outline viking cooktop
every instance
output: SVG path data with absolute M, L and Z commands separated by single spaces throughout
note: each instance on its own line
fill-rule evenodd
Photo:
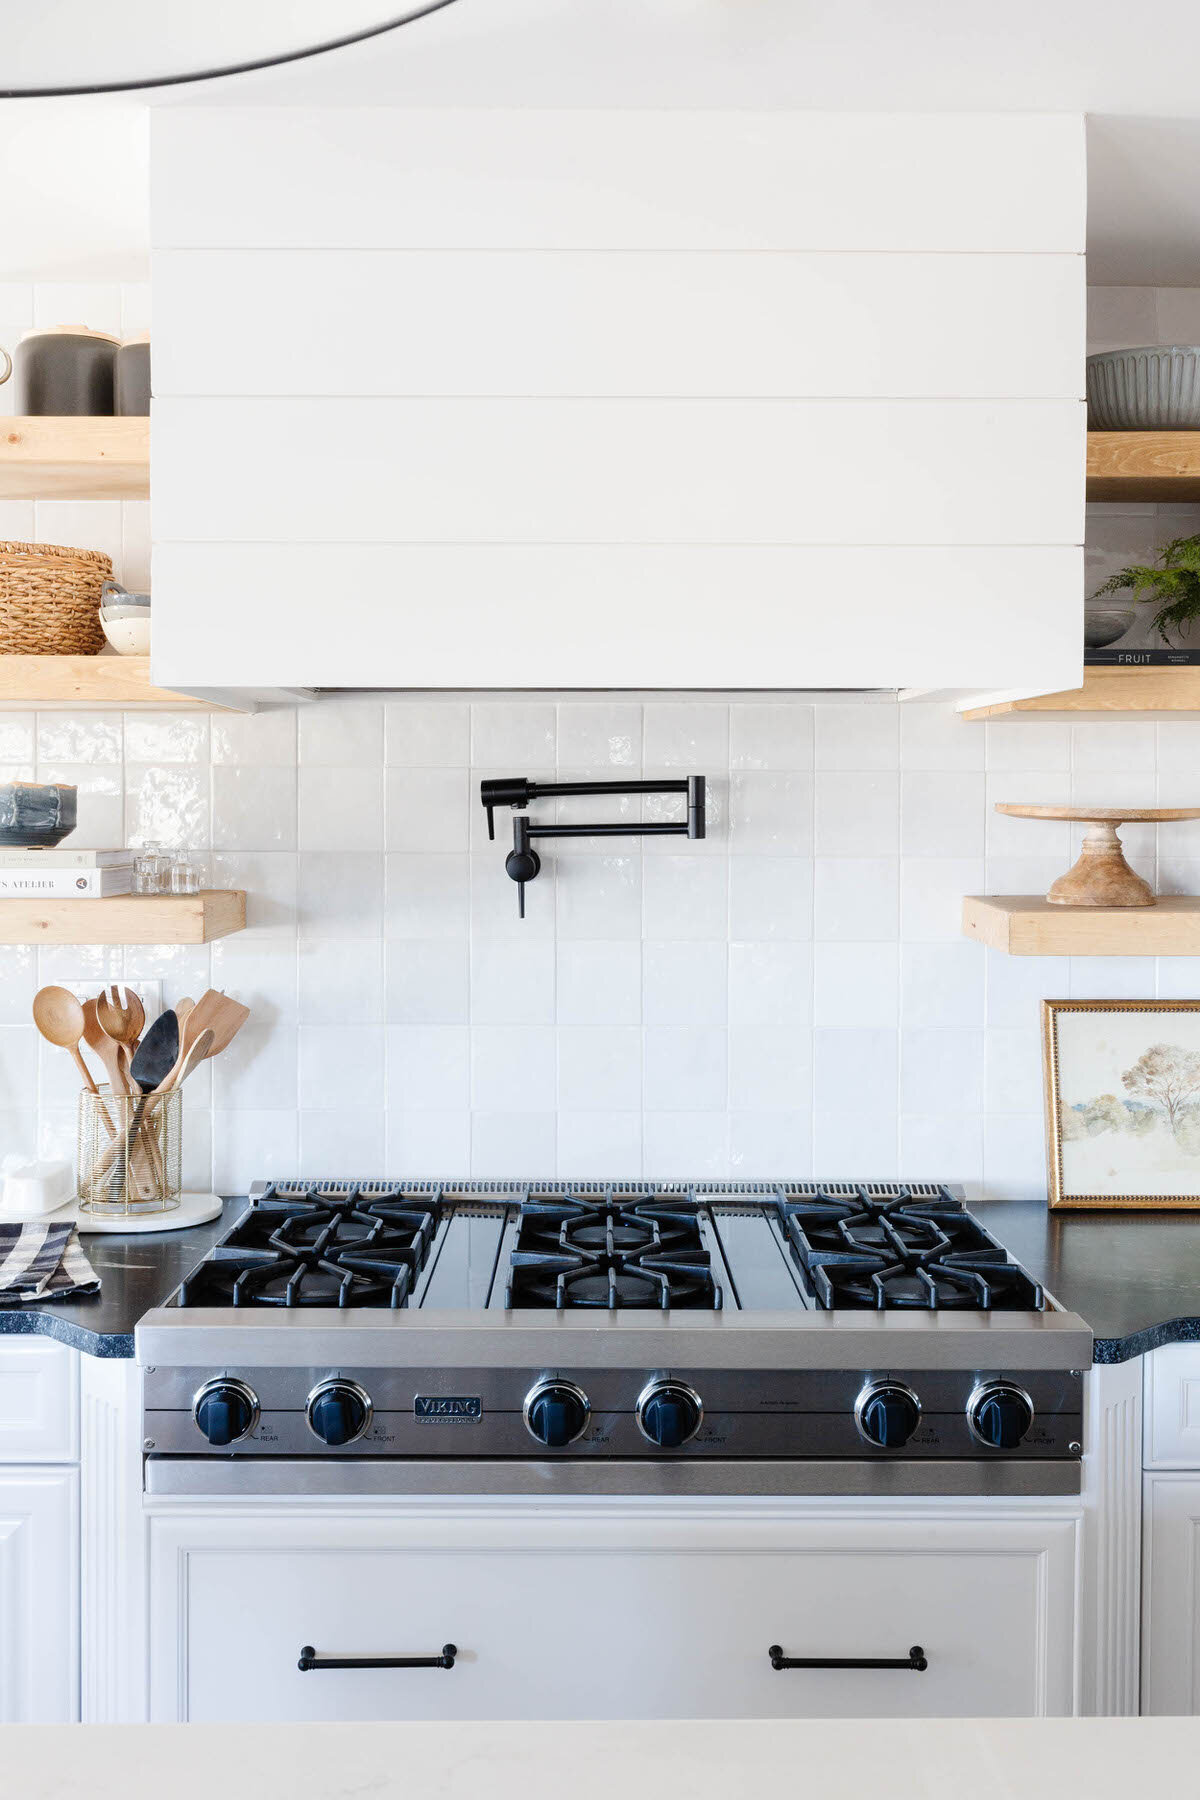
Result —
M 824 1309 L 1043 1311 L 1047 1303 L 1041 1289 L 945 1186 L 783 1185 L 541 1185 L 316 1182 L 256 1184 L 249 1209 L 180 1287 L 179 1307 L 360 1308 L 494 1308 L 564 1312 L 590 1309 L 680 1311 Z
M 947 1187 L 935 1184 L 374 1182 L 256 1183 L 247 1209 L 166 1304 L 139 1322 L 147 1487 L 160 1493 L 619 1492 L 1078 1492 L 1083 1372 L 1091 1358 L 1091 1334 L 1028 1275 Z

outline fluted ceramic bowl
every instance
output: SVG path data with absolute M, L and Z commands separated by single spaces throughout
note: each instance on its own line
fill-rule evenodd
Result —
M 29 848 L 46 848 L 55 846 L 75 829 L 77 822 L 77 789 L 73 784 L 0 783 L 0 847 Z
M 1089 429 L 1096 430 L 1173 430 L 1200 429 L 1200 346 L 1139 347 L 1088 356 L 1086 378 Z

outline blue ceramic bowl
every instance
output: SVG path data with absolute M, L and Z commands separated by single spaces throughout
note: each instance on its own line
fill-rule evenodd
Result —
M 77 789 L 74 785 L 10 782 L 0 784 L 0 847 L 45 848 L 56 846 L 75 829 L 77 822 Z

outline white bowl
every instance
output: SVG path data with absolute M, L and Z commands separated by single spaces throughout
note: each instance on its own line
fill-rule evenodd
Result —
M 147 615 L 140 619 L 130 618 L 115 619 L 101 618 L 102 629 L 109 644 L 120 655 L 148 655 L 150 650 L 151 622 Z
M 138 619 L 143 620 L 149 617 L 149 609 L 123 605 L 101 606 L 100 613 L 101 620 Z

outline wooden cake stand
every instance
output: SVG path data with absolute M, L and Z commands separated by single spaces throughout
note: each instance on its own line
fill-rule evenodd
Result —
M 1049 903 L 1077 907 L 1125 907 L 1154 905 L 1157 900 L 1150 886 L 1126 862 L 1117 827 L 1125 823 L 1153 823 L 1200 818 L 1200 807 L 1134 809 L 1060 806 L 1037 804 L 997 803 L 996 811 L 1013 816 L 1046 820 L 1080 822 L 1088 825 L 1078 862 L 1052 884 L 1045 897 Z

